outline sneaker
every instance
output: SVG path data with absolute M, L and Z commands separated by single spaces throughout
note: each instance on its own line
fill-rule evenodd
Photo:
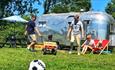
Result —
M 31 48 L 27 47 L 28 50 Z
M 27 50 L 31 51 L 31 48 L 29 47 L 27 47 Z
M 80 53 L 77 54 L 80 55 Z
M 29 44 L 27 47 L 28 51 L 30 48 Z
M 31 52 L 37 52 L 37 50 L 31 50 Z
M 69 55 L 70 54 L 73 52 L 69 51 Z

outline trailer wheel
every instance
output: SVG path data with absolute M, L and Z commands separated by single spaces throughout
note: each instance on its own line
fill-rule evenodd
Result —
M 57 51 L 56 51 L 52 54 L 56 55 L 57 53 Z
M 57 54 L 57 50 L 56 49 L 52 49 L 52 54 L 56 55 Z

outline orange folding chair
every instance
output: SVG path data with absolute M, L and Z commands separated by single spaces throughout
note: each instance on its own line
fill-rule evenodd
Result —
M 106 48 L 108 52 L 108 45 L 110 41 L 108 40 L 102 40 L 102 44 L 101 47 L 98 47 L 98 45 L 95 49 L 94 47 L 92 51 L 95 52 L 99 52 L 99 56 Z M 95 40 L 95 42 L 96 42 L 96 41 Z

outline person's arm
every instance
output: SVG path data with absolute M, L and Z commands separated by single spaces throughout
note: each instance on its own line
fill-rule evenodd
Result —
M 85 45 L 87 40 L 85 40 L 85 42 L 80 46 L 83 47 Z
M 35 30 L 40 37 L 41 35 L 41 34 L 38 28 L 36 27 L 34 27 Z
M 82 38 L 84 37 L 84 31 L 83 24 L 80 20 L 81 26 Z
M 72 29 L 73 20 L 71 24 L 70 23 L 67 31 L 67 39 L 69 39 Z
M 25 29 L 24 35 L 27 35 L 27 29 L 26 31 L 27 27 L 27 26 L 26 24 Z
M 72 28 L 73 27 L 69 26 L 67 34 L 67 36 L 68 38 L 71 32 Z

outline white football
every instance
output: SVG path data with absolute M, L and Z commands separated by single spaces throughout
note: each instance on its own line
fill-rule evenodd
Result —
M 29 70 L 45 70 L 46 68 L 46 67 L 45 63 L 41 60 L 33 60 L 31 63 L 30 61 Z

